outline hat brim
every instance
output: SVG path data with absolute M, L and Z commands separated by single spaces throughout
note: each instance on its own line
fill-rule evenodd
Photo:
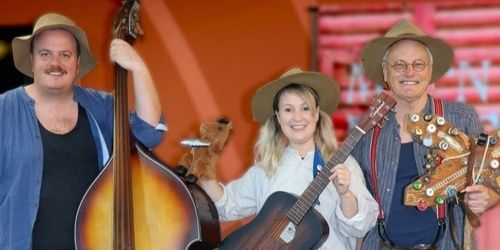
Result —
M 253 97 L 251 106 L 254 119 L 261 124 L 265 124 L 266 120 L 274 114 L 273 105 L 274 98 L 279 90 L 292 83 L 304 84 L 314 89 L 319 96 L 319 103 L 320 109 L 328 114 L 332 114 L 338 106 L 340 98 L 340 90 L 338 85 L 330 76 L 315 72 L 301 72 L 274 80 L 259 88 Z
M 431 79 L 431 83 L 433 83 L 440 77 L 448 71 L 453 61 L 453 51 L 451 47 L 441 39 L 434 38 L 427 36 L 403 36 L 399 37 L 385 37 L 376 39 L 367 44 L 363 50 L 361 59 L 363 67 L 367 76 L 386 89 L 387 85 L 384 80 L 382 66 L 383 58 L 387 49 L 396 42 L 403 40 L 414 40 L 422 43 L 428 47 L 433 57 L 433 63 Z
M 79 72 L 76 78 L 80 79 L 94 68 L 96 64 L 96 61 L 90 50 L 87 38 L 83 30 L 75 26 L 60 24 L 49 25 L 36 30 L 33 34 L 14 38 L 12 42 L 12 50 L 15 67 L 21 72 L 26 75 L 33 78 L 32 68 L 33 68 L 30 48 L 32 40 L 35 36 L 46 30 L 61 29 L 68 31 L 76 38 L 80 46 L 80 53 Z

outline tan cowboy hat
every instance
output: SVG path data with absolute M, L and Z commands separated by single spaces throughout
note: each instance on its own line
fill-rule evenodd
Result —
M 368 43 L 362 51 L 362 64 L 367 75 L 378 84 L 379 84 L 386 88 L 388 87 L 383 78 L 382 63 L 384 54 L 388 48 L 398 41 L 405 39 L 419 41 L 428 47 L 432 55 L 433 59 L 431 82 L 432 83 L 447 72 L 453 61 L 453 50 L 447 43 L 442 40 L 428 36 L 414 24 L 407 20 L 402 20 L 391 28 L 385 35 L 384 37 L 375 39 Z
M 15 37 L 12 42 L 12 50 L 14 62 L 17 69 L 24 74 L 33 78 L 31 54 L 30 48 L 32 40 L 35 36 L 43 31 L 53 29 L 63 29 L 73 34 L 77 41 L 80 47 L 80 55 L 79 72 L 78 76 L 79 79 L 92 70 L 96 63 L 95 59 L 91 52 L 85 32 L 74 23 L 73 21 L 66 17 L 55 13 L 48 13 L 40 17 L 35 23 L 32 34 L 18 37 Z
M 252 100 L 252 113 L 254 118 L 261 124 L 265 124 L 266 120 L 274 114 L 273 103 L 275 96 L 279 90 L 292 83 L 303 84 L 312 88 L 315 90 L 319 97 L 319 103 L 320 109 L 330 115 L 337 108 L 339 101 L 339 86 L 331 77 L 317 72 L 305 72 L 298 68 L 292 68 L 286 72 L 277 79 L 270 82 L 260 87 L 256 92 Z

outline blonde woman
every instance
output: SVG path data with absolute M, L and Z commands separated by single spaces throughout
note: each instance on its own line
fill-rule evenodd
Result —
M 281 191 L 298 196 L 302 194 L 323 166 L 335 152 L 337 145 L 330 116 L 337 106 L 339 99 L 339 87 L 332 79 L 325 75 L 314 72 L 304 72 L 298 69 L 292 69 L 283 74 L 280 78 L 270 82 L 258 89 L 252 101 L 252 112 L 254 117 L 262 126 L 255 148 L 255 162 L 242 177 L 223 186 L 215 180 L 201 181 L 201 185 L 215 202 L 221 221 L 236 220 L 259 213 L 270 195 Z M 319 213 L 326 221 L 329 233 L 323 238 L 316 234 L 318 242 L 306 248 L 333 249 L 356 249 L 356 238 L 363 237 L 375 223 L 378 210 L 376 203 L 365 186 L 363 175 L 357 162 L 350 155 L 345 162 L 331 169 L 330 182 L 317 198 L 312 213 Z M 303 231 L 299 230 L 293 237 L 301 237 L 313 231 L 311 227 Z M 264 214 L 276 212 L 280 207 L 269 206 Z

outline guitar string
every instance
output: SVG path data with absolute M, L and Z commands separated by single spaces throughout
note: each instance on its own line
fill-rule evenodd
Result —
M 287 223 L 287 220 L 285 219 L 279 219 L 279 221 L 276 227 L 274 227 L 271 225 L 273 229 L 271 232 L 270 237 L 266 238 L 267 239 L 263 241 L 262 248 L 265 249 L 272 249 L 271 246 L 273 245 L 270 245 L 277 240 L 279 240 L 278 235 L 279 237 L 280 231 L 284 230 Z M 277 239 L 274 242 L 273 240 L 273 239 Z

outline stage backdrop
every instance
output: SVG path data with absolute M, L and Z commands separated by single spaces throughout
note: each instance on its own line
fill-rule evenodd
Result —
M 344 131 L 342 124 L 351 127 L 357 123 L 358 115 L 382 89 L 365 76 L 360 61 L 360 52 L 367 42 L 375 38 L 383 36 L 388 29 L 402 19 L 409 19 L 419 26 L 427 33 L 445 40 L 454 48 L 455 56 L 453 66 L 441 79 L 429 88 L 429 92 L 442 99 L 469 103 L 474 106 L 484 125 L 486 134 L 500 128 L 500 14 L 500 1 L 486 0 L 478 1 L 451 1 L 404 3 L 377 3 L 321 5 L 315 10 L 311 10 L 313 30 L 317 30 L 317 36 L 313 37 L 313 48 L 317 47 L 317 51 L 313 55 L 311 64 L 318 67 L 318 70 L 331 76 L 339 82 L 342 90 L 341 105 L 333 119 L 339 128 L 340 132 Z M 496 236 L 499 228 L 497 222 L 500 215 L 500 207 L 490 211 L 482 217 L 482 227 L 478 230 L 479 248 L 485 250 L 500 244 L 500 239 Z

